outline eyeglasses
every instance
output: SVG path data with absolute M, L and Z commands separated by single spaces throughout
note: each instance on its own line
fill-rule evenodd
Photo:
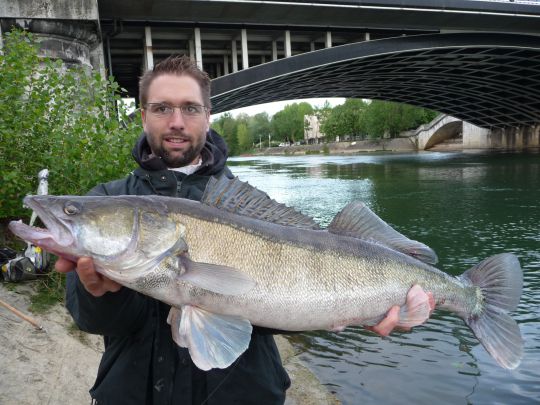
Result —
M 148 103 L 144 106 L 151 114 L 159 118 L 166 118 L 171 117 L 174 113 L 175 109 L 179 109 L 181 113 L 184 118 L 193 118 L 202 116 L 209 109 L 205 106 L 194 104 L 187 104 L 178 106 L 172 105 L 165 103 Z

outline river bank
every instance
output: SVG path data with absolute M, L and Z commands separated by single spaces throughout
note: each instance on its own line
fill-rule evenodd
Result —
M 318 154 L 355 154 L 365 152 L 389 151 L 394 152 L 407 152 L 416 151 L 417 149 L 412 139 L 408 138 L 394 138 L 390 139 L 382 139 L 366 140 L 347 142 L 338 142 L 304 145 L 296 145 L 255 149 L 252 155 L 261 155 L 268 156 L 275 155 L 295 155 Z
M 103 342 L 100 336 L 87 334 L 78 330 L 64 307 L 58 304 L 45 313 L 38 315 L 30 314 L 28 309 L 33 288 L 31 283 L 12 285 L 0 283 L 0 300 L 35 318 L 44 329 L 40 331 L 0 305 L 0 388 L 1 396 L 0 403 L 4 405 L 67 404 L 85 404 L 90 402 L 89 389 L 93 384 L 103 349 Z M 293 382 L 287 394 L 286 405 L 335 405 L 340 404 L 304 365 L 291 345 L 284 337 L 277 336 L 276 340 L 285 366 Z

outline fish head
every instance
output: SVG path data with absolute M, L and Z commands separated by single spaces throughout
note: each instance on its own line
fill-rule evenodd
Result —
M 171 220 L 166 211 L 166 206 L 144 197 L 125 196 L 41 196 L 26 196 L 23 203 L 35 212 L 47 229 L 31 227 L 19 221 L 10 223 L 9 228 L 17 236 L 59 256 L 73 260 L 79 257 L 88 256 L 98 260 L 100 264 L 107 266 L 119 261 L 129 260 L 136 263 L 149 260 L 174 246 L 182 236 L 183 232 L 182 226 Z

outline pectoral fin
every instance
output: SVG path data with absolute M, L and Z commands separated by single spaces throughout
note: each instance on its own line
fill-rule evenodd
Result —
M 231 267 L 207 263 L 195 262 L 184 256 L 179 257 L 179 264 L 184 270 L 183 274 L 179 276 L 179 280 L 190 283 L 197 287 L 217 293 L 227 295 L 240 295 L 249 292 L 257 283 L 247 274 L 237 269 Z
M 183 306 L 181 310 L 172 307 L 167 321 L 171 324 L 173 340 L 180 346 L 188 348 L 191 357 L 194 363 L 199 369 L 207 371 L 213 368 L 225 368 L 229 366 L 248 348 L 251 337 L 252 327 L 249 321 L 239 317 L 215 314 L 193 306 Z
M 422 324 L 429 318 L 431 309 L 428 296 L 419 285 L 415 285 L 408 291 L 406 304 L 400 307 L 398 326 L 404 328 L 410 328 Z

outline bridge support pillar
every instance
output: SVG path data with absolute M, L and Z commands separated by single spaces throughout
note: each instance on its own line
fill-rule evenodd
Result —
M 291 38 L 290 34 L 290 30 L 286 30 L 285 33 L 284 41 L 285 57 L 290 57 L 292 54 Z
M 241 33 L 241 37 L 242 57 L 242 69 L 248 69 L 249 67 L 249 58 L 248 49 L 247 30 L 242 28 Z
M 195 26 L 194 31 L 195 53 L 195 59 L 199 68 L 201 69 L 203 68 L 202 49 L 202 45 L 200 28 Z
M 46 7 L 38 7 L 34 0 L 12 0 L 8 2 L 0 2 L 0 32 L 4 33 L 16 27 L 33 33 L 40 46 L 40 55 L 62 60 L 66 66 L 79 66 L 89 69 L 96 69 L 104 73 L 104 61 L 99 24 L 99 18 L 97 2 L 73 2 L 69 0 L 53 0 L 47 1 Z
M 276 40 L 272 40 L 272 60 L 274 61 L 278 59 L 277 48 L 277 42 Z
M 224 75 L 228 75 L 229 73 L 229 58 L 227 54 L 226 55 L 225 53 L 223 62 L 224 66 Z
M 325 37 L 325 47 L 327 48 L 331 48 L 332 46 L 332 33 L 329 31 L 327 31 Z
M 146 25 L 145 29 L 144 52 L 144 61 L 145 67 L 144 65 L 145 70 L 149 70 L 153 68 L 154 64 L 153 57 L 152 42 L 151 27 Z
M 236 39 L 233 39 L 231 43 L 232 62 L 232 66 L 233 72 L 234 73 L 238 71 L 238 59 L 237 48 Z

